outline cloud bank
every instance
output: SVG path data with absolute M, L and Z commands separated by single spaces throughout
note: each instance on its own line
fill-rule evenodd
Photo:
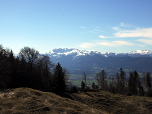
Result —
M 129 38 L 133 37 L 131 38 L 136 37 L 141 37 L 148 38 L 152 38 L 152 28 L 144 28 L 142 29 L 138 28 L 135 30 L 122 30 L 124 31 L 121 30 L 116 33 L 113 34 L 113 36 L 109 37 L 102 35 L 98 36 L 101 38 Z M 114 28 L 117 29 L 119 28 Z
M 95 46 L 106 46 L 111 47 L 128 46 L 136 46 L 145 47 L 147 45 L 152 45 L 152 28 L 136 28 L 134 27 L 136 29 L 127 30 L 130 28 L 128 27 L 134 28 L 131 25 L 123 23 L 120 23 L 120 26 L 115 27 L 111 28 L 116 31 L 116 32 L 109 36 L 101 35 L 99 37 L 105 40 L 95 41 L 94 43 L 90 42 L 92 43 L 81 43 L 79 46 L 79 47 L 84 48 L 91 48 Z M 128 29 L 121 29 L 118 27 L 127 27 Z M 98 29 L 94 29 L 93 32 L 97 32 L 99 31 Z M 116 40 L 117 38 L 121 38 L 121 40 Z M 116 39 L 111 41 L 112 40 L 108 38 Z M 133 38 L 133 39 L 129 39 L 129 40 L 126 38 Z M 134 39 L 135 37 L 137 39 Z M 122 39 L 124 39 L 125 37 L 125 40 Z
M 131 45 L 132 45 L 134 44 L 127 41 L 112 41 L 110 42 L 98 42 L 97 44 L 105 46 L 114 46 L 112 47 L 118 46 Z
M 99 41 L 101 42 L 89 43 L 82 43 L 79 45 L 78 46 L 82 48 L 91 48 L 95 46 L 108 46 L 112 47 L 123 46 L 128 45 L 129 46 L 134 45 L 134 44 L 127 41 L 109 41 L 111 42 L 105 41 Z

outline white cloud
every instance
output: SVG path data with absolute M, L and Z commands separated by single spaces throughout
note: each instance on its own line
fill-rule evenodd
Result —
M 103 35 L 98 36 L 101 38 L 116 38 L 114 37 L 107 37 Z
M 135 37 L 139 37 L 152 38 L 152 28 L 144 28 L 142 29 L 138 28 L 134 30 L 122 30 L 124 31 L 121 30 L 116 33 L 114 33 L 112 37 L 107 37 L 102 35 L 98 37 L 103 38 L 122 38 Z
M 134 44 L 127 42 L 129 41 L 113 41 L 109 42 L 98 42 L 97 44 L 105 46 L 114 46 L 112 47 L 119 46 L 129 45 L 133 45 Z
M 152 28 L 145 28 L 141 29 L 131 30 L 121 31 L 117 32 L 119 33 L 114 33 L 114 36 L 119 38 L 126 37 L 141 37 L 152 38 Z
M 82 44 L 78 45 L 79 47 L 84 48 L 90 48 L 94 46 L 96 46 L 96 44 L 92 43 L 80 43 Z
M 98 37 L 103 38 L 109 38 L 102 35 Z
M 152 39 L 138 39 L 137 41 L 150 45 L 152 45 Z
M 90 48 L 92 47 L 101 45 L 104 46 L 116 47 L 121 46 L 129 46 L 134 45 L 142 47 L 143 47 L 147 46 L 145 44 L 151 45 L 152 45 L 152 28 L 138 28 L 130 30 L 125 30 L 118 27 L 134 27 L 128 24 L 126 24 L 122 22 L 121 24 L 120 22 L 120 26 L 113 27 L 112 29 L 116 31 L 115 33 L 108 36 L 102 35 L 98 36 L 103 39 L 110 38 L 138 38 L 138 40 L 135 40 L 139 42 L 138 43 L 136 43 L 136 44 L 129 41 L 117 40 L 119 41 L 95 41 L 94 43 L 90 42 L 92 43 L 81 43 L 79 46 L 83 48 Z M 89 31 L 94 33 L 101 32 L 100 29 L 96 28 L 97 29 L 93 29 L 93 31 Z M 141 43 L 139 44 L 140 41 L 141 42 L 143 42 Z M 140 37 L 142 39 L 139 39 Z M 144 43 L 143 45 L 142 43 L 143 43 Z
M 134 44 L 127 42 L 129 41 L 113 41 L 113 43 L 115 43 L 117 45 L 132 45 Z
M 98 45 L 107 46 L 114 47 L 128 45 L 129 46 L 134 45 L 134 44 L 127 41 L 109 41 L 111 42 L 105 41 L 100 42 L 102 41 L 98 42 L 100 41 L 93 43 L 82 43 L 79 45 L 78 46 L 82 48 L 91 48 L 95 46 L 100 46 Z

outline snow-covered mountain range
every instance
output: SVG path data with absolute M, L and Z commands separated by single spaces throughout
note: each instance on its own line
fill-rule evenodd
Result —
M 54 58 L 54 57 L 57 58 L 61 57 L 62 56 L 72 56 L 74 60 L 76 58 L 77 58 L 81 56 L 92 55 L 97 54 L 102 56 L 105 57 L 113 56 L 114 57 L 121 57 L 125 56 L 138 57 L 142 56 L 143 58 L 143 56 L 147 57 L 151 57 L 152 55 L 152 51 L 148 50 L 140 50 L 132 51 L 128 53 L 115 53 L 109 52 L 103 53 L 96 51 L 78 50 L 80 49 L 74 48 L 56 48 L 52 50 L 48 53 L 45 54 L 47 55 Z
M 80 49 L 74 48 L 56 48 L 47 53 L 44 54 L 48 56 L 49 56 L 51 61 L 56 64 L 58 62 L 63 66 L 61 67 L 68 69 L 69 73 L 75 75 L 82 75 L 83 71 L 85 71 L 90 75 L 94 75 L 95 73 L 100 71 L 104 69 L 105 70 L 109 72 L 107 73 L 114 73 L 119 72 L 119 69 L 122 68 L 129 72 L 137 70 L 138 71 L 141 73 L 146 72 L 152 72 L 152 51 L 148 50 L 139 50 L 133 51 L 126 53 L 115 53 L 109 52 L 103 53 L 96 51 L 78 50 Z
M 108 74 L 109 73 L 114 73 L 118 72 L 120 68 L 122 68 L 129 72 L 137 70 L 138 71 L 141 73 L 146 72 L 152 72 L 152 51 L 148 50 L 139 50 L 133 51 L 126 53 L 115 53 L 109 52 L 103 53 L 96 51 L 78 50 L 80 49 L 74 48 L 56 48 L 45 54 L 49 56 L 51 61 L 56 64 L 58 62 L 63 66 L 61 67 L 68 69 L 69 73 L 75 75 L 82 75 L 83 71 L 86 71 L 89 75 L 93 75 L 97 72 L 101 71 L 103 69 L 107 71 L 109 70 Z
M 75 58 L 81 56 L 89 55 L 96 54 L 100 54 L 101 56 L 101 53 L 96 51 L 91 51 L 83 50 L 79 50 L 76 48 L 56 48 L 52 50 L 48 53 L 45 54 L 51 57 L 56 57 L 57 58 L 62 56 L 66 56 L 70 55 L 74 57 L 72 58 Z
M 132 71 L 136 70 L 140 72 L 151 72 L 152 70 L 152 65 L 151 67 L 152 61 L 152 51 L 148 50 L 139 50 L 133 51 L 126 53 L 115 53 L 109 52 L 103 53 L 96 51 L 78 50 L 80 49 L 74 48 L 57 48 L 52 50 L 48 53 L 44 53 L 49 56 L 51 61 L 54 63 L 58 63 L 57 62 L 61 63 L 62 66 L 68 69 L 71 74 L 75 74 L 80 75 L 83 73 L 81 72 L 85 70 L 89 73 L 87 74 L 93 74 L 96 72 L 100 71 L 102 69 L 106 69 L 104 70 L 110 69 L 110 72 L 114 73 L 118 70 L 117 69 L 123 68 L 128 70 L 126 71 Z

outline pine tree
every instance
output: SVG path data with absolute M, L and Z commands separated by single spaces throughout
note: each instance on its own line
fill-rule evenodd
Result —
M 55 69 L 54 82 L 55 87 L 55 91 L 60 91 L 64 92 L 66 90 L 65 79 L 65 75 L 60 64 L 61 63 L 57 63 L 57 65 Z
M 129 93 L 135 95 L 137 95 L 138 91 L 139 88 L 141 92 L 142 90 L 142 88 L 139 80 L 139 76 L 137 72 L 135 71 L 134 73 L 130 73 L 130 76 L 128 81 L 128 85 Z
M 147 88 L 150 89 L 151 87 L 151 78 L 150 73 L 149 71 L 146 75 Z
M 134 81 L 133 86 L 134 84 L 133 88 L 134 86 L 134 95 L 137 95 L 138 91 L 137 89 L 139 82 L 139 76 L 137 72 L 135 70 L 134 75 Z
M 21 86 L 25 87 L 29 87 L 30 83 L 29 84 L 30 79 L 29 78 L 31 77 L 28 76 L 27 67 L 27 63 L 24 57 L 22 57 L 20 61 L 19 68 L 19 72 L 21 79 Z
M 131 94 L 132 96 L 134 89 L 133 85 L 134 81 L 134 77 L 133 73 L 130 73 L 128 82 L 128 86 L 129 94 Z
M 10 75 L 12 71 L 11 69 L 11 65 L 8 61 L 7 58 L 3 58 L 3 60 L 0 56 L 0 89 L 3 88 L 7 88 L 9 83 L 10 83 L 11 80 Z
M 16 58 L 14 58 L 12 49 L 9 55 L 8 59 L 11 65 L 12 72 L 10 76 L 11 76 L 12 82 L 12 84 L 10 86 L 14 88 L 16 87 L 20 87 L 22 83 L 21 80 L 22 77 L 20 76 L 19 71 L 19 67 L 20 61 L 18 57 Z
M 125 92 L 126 80 L 125 73 L 122 69 L 121 67 L 120 70 L 120 79 L 121 85 L 120 86 L 122 94 L 123 93 Z
M 41 80 L 44 88 L 47 89 L 49 88 L 51 80 L 51 78 L 49 70 L 48 65 L 45 65 L 45 68 L 43 70 L 43 76 L 40 78 L 43 80 Z
M 121 91 L 121 82 L 119 73 L 117 71 L 116 76 L 116 90 L 119 94 Z
M 0 89 L 3 88 L 7 88 L 11 81 L 11 80 L 10 74 L 12 73 L 12 69 L 10 68 L 12 68 L 10 63 L 8 59 L 8 57 L 6 53 L 5 48 L 4 50 L 1 44 L 0 46 Z

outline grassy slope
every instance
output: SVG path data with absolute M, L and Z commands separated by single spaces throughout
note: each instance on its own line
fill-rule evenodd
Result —
M 107 113 L 118 114 L 151 114 L 152 112 L 152 99 L 148 97 L 134 96 L 128 96 L 117 94 L 113 94 L 109 92 L 103 91 L 99 91 L 101 92 L 88 92 L 80 93 L 75 93 L 71 95 L 74 99 L 88 105 L 89 106 L 95 109 L 102 110 L 106 111 Z
M 150 114 L 152 111 L 152 99 L 147 97 L 131 96 L 127 96 L 116 94 L 112 94 L 108 92 L 103 91 L 95 92 L 88 92 L 80 93 L 68 94 L 75 100 L 72 100 L 67 98 L 61 97 L 53 93 L 47 92 L 43 92 L 41 91 L 28 88 L 17 88 L 15 89 L 9 90 L 1 92 L 0 93 L 0 114 L 9 114 L 13 113 L 18 114 L 34 113 L 39 114 L 58 114 L 62 113 L 69 114 L 73 113 L 78 114 L 87 114 L 85 113 L 92 114 L 108 114 L 106 113 L 118 114 L 122 113 L 123 114 L 139 114 L 141 113 L 146 114 Z
M 63 98 L 53 93 L 49 92 L 43 92 L 41 91 L 28 88 L 18 88 L 10 90 L 9 90 L 0 93 L 0 114 L 22 114 L 34 113 L 37 114 L 60 114 L 62 113 L 69 114 L 73 113 L 78 114 L 87 114 L 85 113 L 92 114 L 104 114 L 103 111 L 99 111 L 96 109 L 92 108 L 87 105 L 77 101 L 72 100 L 67 98 Z

